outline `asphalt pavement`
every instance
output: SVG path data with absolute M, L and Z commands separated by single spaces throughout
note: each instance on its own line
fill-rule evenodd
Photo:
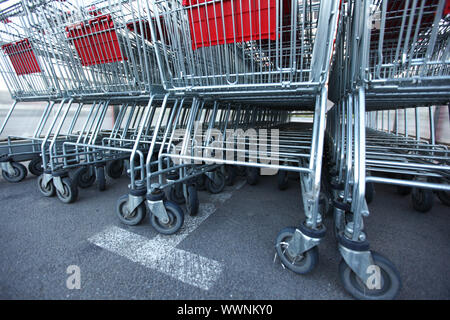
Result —
M 331 231 L 320 245 L 318 267 L 310 274 L 301 276 L 284 269 L 277 259 L 274 263 L 274 241 L 279 231 L 286 226 L 294 226 L 301 221 L 303 213 L 298 182 L 291 178 L 288 190 L 282 192 L 277 189 L 275 177 L 262 177 L 258 185 L 251 186 L 240 180 L 220 194 L 212 195 L 205 191 L 200 192 L 200 212 L 197 218 L 186 217 L 185 226 L 177 236 L 160 236 L 152 229 L 147 217 L 141 225 L 132 227 L 121 224 L 114 214 L 116 201 L 127 189 L 128 178 L 107 181 L 107 190 L 101 193 L 94 187 L 80 190 L 78 202 L 69 205 L 61 203 L 57 198 L 47 198 L 41 195 L 36 186 L 37 179 L 29 174 L 25 180 L 14 185 L 0 178 L 0 299 L 276 299 L 351 299 L 340 283 L 338 272 L 340 257 Z M 450 249 L 450 210 L 436 199 L 433 210 L 426 214 L 414 212 L 409 198 L 396 195 L 394 186 L 376 185 L 376 196 L 370 207 L 371 215 L 365 221 L 371 248 L 388 257 L 396 264 L 404 283 L 398 299 L 450 299 Z M 66 280 L 73 275 L 67 273 L 68 266 L 75 266 L 80 270 L 79 289 L 68 289 Z M 330 231 L 332 219 L 326 217 L 325 223 Z

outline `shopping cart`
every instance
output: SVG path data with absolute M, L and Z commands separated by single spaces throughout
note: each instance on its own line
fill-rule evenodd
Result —
M 401 286 L 400 276 L 394 265 L 388 259 L 370 250 L 364 228 L 363 218 L 369 215 L 367 203 L 373 195 L 373 183 L 384 183 L 414 188 L 413 199 L 416 208 L 422 211 L 429 209 L 432 193 L 423 188 L 449 192 L 449 155 L 446 146 L 438 145 L 434 137 L 433 121 L 430 116 L 430 141 L 421 140 L 419 106 L 447 105 L 449 101 L 449 68 L 448 52 L 449 30 L 448 1 L 429 0 L 399 1 L 344 1 L 330 81 L 330 98 L 336 104 L 328 113 L 327 131 L 330 171 L 332 178 L 330 183 L 334 196 L 334 211 L 335 229 L 341 254 L 343 258 L 340 267 L 341 278 L 348 291 L 357 298 L 385 299 L 395 297 Z M 412 138 L 408 133 L 408 116 L 400 120 L 401 108 L 406 111 L 415 108 L 415 132 Z M 378 130 L 386 113 L 391 124 L 390 113 L 394 109 L 395 130 Z M 378 265 L 383 281 L 375 281 L 373 265 Z M 399 127 L 405 128 L 403 133 Z
M 155 154 L 161 150 L 161 138 L 170 131 L 170 125 L 176 110 L 186 110 L 179 99 L 169 97 L 162 89 L 159 69 L 155 59 L 155 48 L 158 44 L 152 41 L 147 29 L 155 22 L 144 15 L 143 5 L 138 1 L 97 1 L 94 5 L 84 6 L 71 13 L 69 17 L 60 21 L 51 21 L 47 37 L 55 37 L 59 46 L 64 46 L 60 51 L 69 53 L 70 60 L 62 59 L 61 64 L 68 73 L 73 83 L 68 90 L 71 98 L 89 102 L 95 98 L 98 107 L 92 109 L 92 122 L 89 116 L 76 142 L 64 142 L 61 153 L 51 152 L 50 170 L 54 178 L 55 172 L 82 165 L 79 176 L 87 182 L 91 181 L 93 166 L 97 177 L 103 177 L 105 162 L 110 162 L 115 172 L 121 172 L 122 160 L 126 160 L 126 166 L 131 180 L 129 193 L 119 198 L 116 212 L 121 222 L 130 225 L 136 225 L 142 221 L 147 212 L 145 202 L 146 186 L 145 182 L 146 172 L 156 165 Z M 177 204 L 162 195 L 150 208 L 151 217 L 150 221 L 157 231 L 167 234 L 175 233 L 183 224 L 184 212 Z M 109 131 L 101 130 L 107 105 L 114 103 L 122 104 L 113 129 Z M 198 201 L 189 201 L 188 210 L 192 214 L 198 210 Z M 190 185 L 185 201 L 196 198 L 196 190 Z M 66 178 L 67 199 L 71 199 L 74 192 L 69 184 L 70 180 Z M 166 223 L 167 211 L 176 218 Z M 173 185 L 180 182 L 178 177 L 173 177 Z M 150 160 L 147 169 L 144 160 L 147 156 Z M 64 119 L 55 131 L 59 134 Z M 69 157 L 75 157 L 75 162 L 70 164 Z M 49 187 L 48 181 L 48 177 L 42 186 Z M 66 109 L 62 119 L 70 112 Z M 178 202 L 182 201 L 182 196 L 178 195 Z M 75 152 L 67 152 L 73 147 Z
M 17 101 L 26 100 L 38 101 L 50 100 L 50 110 L 46 110 L 33 139 L 33 155 L 40 153 L 44 173 L 38 179 L 38 187 L 45 196 L 57 194 L 63 202 L 73 202 L 77 196 L 77 187 L 87 187 L 98 179 L 100 190 L 104 189 L 105 171 L 113 178 L 121 175 L 124 162 L 133 150 L 137 128 L 141 123 L 144 108 L 150 99 L 150 92 L 161 101 L 164 93 L 157 89 L 159 72 L 146 33 L 136 32 L 136 26 L 142 23 L 140 19 L 140 5 L 137 1 L 98 2 L 92 5 L 55 1 L 41 1 L 35 5 L 30 2 L 19 2 L 2 11 L 7 31 L 12 28 L 13 32 L 3 34 L 14 37 L 23 37 L 25 29 L 29 35 L 25 40 L 10 41 L 4 47 L 4 76 L 13 98 Z M 121 109 L 111 130 L 105 122 L 105 116 L 114 104 Z M 68 178 L 68 170 L 78 167 L 73 176 Z M 5 124 L 14 109 L 14 104 L 6 119 Z M 51 110 L 54 116 L 46 123 Z M 79 119 L 81 114 L 86 113 L 85 119 Z
M 249 181 L 256 182 L 259 169 L 292 171 L 300 174 L 306 220 L 296 228 L 287 228 L 281 231 L 276 240 L 276 250 L 284 266 L 298 273 L 307 273 L 315 267 L 318 259 L 318 245 L 326 232 L 319 209 L 320 183 L 327 97 L 327 87 L 328 69 L 336 28 L 338 1 L 278 1 L 274 0 L 252 1 L 224 0 L 212 1 L 194 0 L 172 1 L 151 1 L 148 5 L 148 19 L 157 22 L 149 27 L 153 40 L 158 39 L 156 54 L 164 87 L 173 96 L 192 98 L 191 121 L 184 133 L 180 148 L 171 148 L 167 154 L 175 161 L 187 164 L 200 163 L 211 163 L 248 167 Z M 239 133 L 227 133 L 227 126 L 220 126 L 220 121 L 208 127 L 210 134 L 214 133 L 214 139 L 208 133 L 200 143 L 196 133 L 207 123 L 201 121 L 198 126 L 193 125 L 203 103 L 219 107 L 230 105 L 237 117 L 235 123 Z M 310 110 L 313 114 L 312 126 L 295 126 L 287 130 L 283 125 L 292 110 Z M 278 131 L 280 136 L 276 144 L 260 138 L 261 128 L 270 140 Z M 148 200 L 152 203 L 152 187 L 148 179 Z M 259 156 L 259 150 L 266 150 L 265 156 Z M 231 139 L 227 145 L 225 137 Z
M 436 143 L 436 128 L 434 122 L 434 113 L 441 108 L 425 107 L 417 107 L 400 110 L 385 110 L 368 112 L 367 125 L 367 162 L 368 170 L 373 173 L 370 179 L 374 179 L 379 175 L 386 175 L 390 179 L 401 180 L 409 180 L 417 182 L 425 182 L 432 183 L 424 188 L 416 184 L 413 189 L 409 183 L 405 185 L 398 181 L 393 181 L 397 186 L 397 190 L 400 195 L 407 195 L 411 193 L 413 208 L 420 212 L 427 212 L 433 207 L 435 193 L 443 204 L 449 205 L 450 201 L 448 189 L 450 184 L 449 150 L 447 145 Z M 394 162 L 403 162 L 401 167 Z M 415 125 L 408 125 L 408 119 Z M 448 126 L 448 120 L 444 125 Z M 388 179 L 386 183 L 392 183 Z
M 123 169 L 123 160 L 127 158 L 134 143 L 135 128 L 142 119 L 143 109 L 141 105 L 147 106 L 152 83 L 159 74 L 149 67 L 152 62 L 151 49 L 137 33 L 130 34 L 129 21 L 138 17 L 133 15 L 140 10 L 132 10 L 136 2 L 98 2 L 94 5 L 71 6 L 70 10 L 62 11 L 60 6 L 69 5 L 50 2 L 38 9 L 32 17 L 41 28 L 40 44 L 53 55 L 49 62 L 57 75 L 61 74 L 64 99 L 57 110 L 58 124 L 54 122 L 44 140 L 48 145 L 49 158 L 43 156 L 44 173 L 37 182 L 43 195 L 50 196 L 56 193 L 63 202 L 73 202 L 77 197 L 77 186 L 88 187 L 97 179 L 100 191 L 105 188 L 105 166 L 108 175 L 114 178 L 119 177 Z M 118 105 L 120 109 L 112 130 L 105 123 L 105 116 L 112 105 Z M 62 130 L 68 121 L 72 123 L 68 127 L 68 133 L 73 137 L 71 141 L 65 141 L 61 148 L 55 142 L 62 134 Z M 81 130 L 73 134 L 73 125 L 80 112 L 87 109 L 89 113 L 81 126 Z M 68 177 L 68 169 L 79 167 L 72 179 Z M 78 105 L 73 118 L 69 115 L 76 102 Z M 54 13 L 49 17 L 48 12 Z
M 6 8 L 2 10 L 2 26 L 4 30 L 2 34 L 2 41 L 7 43 L 2 45 L 2 73 L 3 77 L 12 97 L 15 101 L 2 125 L 2 132 L 19 101 L 48 101 L 37 127 L 32 137 L 8 137 L 8 142 L 4 147 L 8 152 L 4 158 L 6 162 L 2 166 L 11 166 L 11 160 L 30 161 L 29 166 L 30 172 L 40 176 L 44 171 L 49 154 L 49 146 L 54 150 L 60 149 L 63 142 L 76 138 L 73 134 L 65 135 L 59 134 L 60 125 L 57 134 L 53 131 L 63 108 L 68 104 L 67 111 L 75 100 L 73 98 L 69 100 L 67 91 L 69 78 L 62 70 L 63 66 L 60 62 L 65 53 L 57 43 L 53 37 L 46 36 L 46 22 L 64 19 L 68 17 L 73 7 L 68 3 L 60 4 L 59 2 L 29 1 L 15 2 L 11 1 Z M 71 130 L 80 113 L 76 113 L 72 121 Z M 16 180 L 22 179 L 26 175 L 22 174 Z M 26 173 L 22 165 L 21 173 Z M 41 176 L 38 181 L 43 181 Z M 44 14 L 45 19 L 41 19 Z M 56 109 L 55 105 L 59 105 Z
M 56 89 L 57 77 L 53 78 L 51 72 L 46 65 L 40 50 L 30 36 L 27 12 L 31 12 L 40 5 L 40 1 L 29 1 L 26 6 L 23 2 L 12 3 L 6 2 L 0 14 L 0 39 L 1 43 L 0 56 L 0 72 L 14 100 L 0 128 L 0 134 L 3 132 L 16 108 L 23 101 L 41 101 L 47 102 L 35 129 L 31 137 L 15 136 L 9 136 L 0 143 L 0 147 L 2 176 L 9 182 L 18 182 L 24 179 L 27 174 L 26 167 L 19 162 L 30 161 L 28 167 L 31 173 L 39 176 L 42 172 L 40 156 L 41 150 L 41 141 L 40 137 L 45 125 L 51 121 L 51 113 L 54 106 L 54 99 L 58 97 L 58 93 Z

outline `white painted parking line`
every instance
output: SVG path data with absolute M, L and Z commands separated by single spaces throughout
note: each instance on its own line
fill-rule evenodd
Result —
M 147 267 L 158 271 L 190 285 L 195 286 L 204 290 L 208 290 L 214 284 L 221 274 L 224 268 L 220 262 L 180 249 L 176 248 L 187 236 L 195 230 L 210 216 L 216 211 L 216 207 L 214 203 L 223 203 L 232 197 L 232 192 L 224 192 L 219 194 L 209 196 L 213 203 L 206 203 L 200 204 L 199 213 L 196 217 L 186 216 L 183 227 L 175 235 L 158 235 L 152 239 L 127 231 L 116 226 L 111 226 L 88 239 L 88 241 L 104 249 Z M 242 181 L 232 189 L 239 190 L 246 182 Z
M 119 255 L 144 266 L 158 271 L 174 278 L 188 284 L 195 286 L 204 290 L 208 290 L 215 282 L 223 271 L 223 266 L 220 262 L 183 250 L 175 248 L 164 241 L 151 239 L 142 236 L 125 230 L 115 226 L 110 227 L 88 239 L 88 241 L 102 248 Z
M 175 247 L 187 237 L 191 233 L 195 230 L 212 214 L 216 211 L 215 203 L 223 203 L 232 197 L 232 192 L 223 192 L 218 194 L 209 196 L 214 203 L 204 203 L 200 204 L 199 211 L 198 215 L 193 217 L 189 216 L 185 216 L 185 220 L 183 225 L 177 233 L 172 235 L 164 235 L 160 234 L 155 237 L 154 240 L 159 242 L 163 242 L 174 247 Z
M 165 255 L 163 259 L 156 261 L 156 269 L 181 281 L 204 290 L 209 290 L 217 280 L 221 274 L 224 268 L 222 263 L 216 261 L 181 249 L 173 248 L 170 252 Z
M 177 233 L 172 235 L 165 235 L 159 234 L 153 239 L 158 242 L 164 243 L 172 247 L 176 247 L 180 243 L 190 234 L 195 230 L 212 214 L 216 211 L 216 206 L 211 203 L 205 203 L 199 205 L 199 214 L 193 217 L 189 216 L 185 216 L 185 220 L 183 225 Z
M 145 237 L 125 230 L 116 226 L 109 226 L 108 228 L 88 239 L 88 241 L 102 248 L 127 258 L 134 262 L 139 262 L 145 266 L 149 262 L 157 260 L 164 255 L 164 253 L 171 249 L 171 247 L 165 247 L 163 243 L 156 242 Z

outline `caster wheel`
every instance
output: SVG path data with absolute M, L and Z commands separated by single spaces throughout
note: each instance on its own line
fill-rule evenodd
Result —
M 228 186 L 232 186 L 234 183 L 234 182 L 236 175 L 235 168 L 232 166 L 226 165 L 222 168 L 224 169 L 224 173 L 227 187 Z
M 401 288 L 401 281 L 399 273 L 393 264 L 386 258 L 376 252 L 372 252 L 372 255 L 375 265 L 380 268 L 380 284 L 379 288 L 370 289 L 360 280 L 342 258 L 339 267 L 339 272 L 341 280 L 346 291 L 350 293 L 355 299 L 380 300 L 385 300 L 394 299 L 400 290 Z
M 98 190 L 100 191 L 104 191 L 106 188 L 105 168 L 103 167 L 98 167 L 97 169 L 96 167 L 97 173 L 97 177 L 96 177 L 98 185 Z
M 120 197 L 117 202 L 116 209 L 116 213 L 119 219 L 123 224 L 133 226 L 140 224 L 146 216 L 146 207 L 144 202 L 131 212 L 129 212 L 128 207 L 128 202 L 129 196 L 127 194 Z
M 2 171 L 2 175 L 5 180 L 12 183 L 16 183 L 21 181 L 24 180 L 27 175 L 27 170 L 25 166 L 20 163 L 15 162 L 11 162 L 11 166 L 12 166 L 14 170 L 14 174 L 10 175 L 7 171 Z
M 278 256 L 285 267 L 294 272 L 300 274 L 306 274 L 312 271 L 316 266 L 318 262 L 318 247 L 316 246 L 309 250 L 297 256 L 292 256 L 287 252 L 288 243 L 293 236 L 296 229 L 292 227 L 289 227 L 282 230 L 278 235 L 276 241 L 276 251 Z
M 288 172 L 284 170 L 279 170 L 277 174 L 277 178 L 278 188 L 280 190 L 286 190 L 288 186 Z
M 366 183 L 365 197 L 367 204 L 370 204 L 373 200 L 375 194 L 375 190 L 374 185 L 372 182 L 367 182 L 369 183 Z
M 64 189 L 64 193 L 62 193 L 58 190 L 55 187 L 57 196 L 63 203 L 72 203 L 77 200 L 78 194 L 78 189 L 76 184 L 74 181 L 67 177 L 63 178 L 62 177 L 62 182 Z
M 83 167 L 76 169 L 76 170 L 73 175 L 73 179 L 77 184 L 79 187 L 84 189 L 87 188 L 91 187 L 94 183 L 96 179 L 96 178 L 95 174 L 92 174 L 90 169 L 87 167 Z
M 450 191 L 439 190 L 438 192 L 437 190 L 437 196 L 442 203 L 443 204 L 447 206 L 450 206 Z
M 170 201 L 164 201 L 164 205 L 166 210 L 169 217 L 168 223 L 162 223 L 156 215 L 152 214 L 150 220 L 151 225 L 155 228 L 155 230 L 162 234 L 170 235 L 176 233 L 180 229 L 183 224 L 184 220 L 184 214 L 181 208 L 176 204 Z
M 120 160 L 114 160 L 106 164 L 106 173 L 110 178 L 115 179 L 119 179 L 122 175 L 124 168 L 124 161 L 119 159 Z
M 206 178 L 204 174 L 197 176 L 195 179 L 195 184 L 198 191 L 205 191 L 206 189 Z
M 32 173 L 32 174 L 36 176 L 40 176 L 43 172 L 42 164 L 42 160 L 40 157 L 36 157 L 29 162 L 28 167 L 28 171 Z
M 410 187 L 402 186 L 397 186 L 397 193 L 402 196 L 405 196 L 410 194 L 411 193 L 411 189 Z
M 47 197 L 51 197 L 55 195 L 56 191 L 52 181 L 49 182 L 47 186 L 44 186 L 43 183 L 43 175 L 40 175 L 38 178 L 38 188 L 41 193 L 45 196 Z
M 432 207 L 433 205 L 434 195 L 432 190 L 430 189 L 425 189 L 413 188 L 412 191 L 411 197 L 413 206 L 416 211 L 424 213 L 428 212 Z
M 171 186 L 169 195 L 169 199 L 179 205 L 181 205 L 185 203 L 185 199 L 183 191 L 183 186 L 181 183 L 177 183 L 177 184 Z
M 198 214 L 199 206 L 199 202 L 197 190 L 193 185 L 189 185 L 188 188 L 187 193 L 188 191 L 188 201 L 186 206 L 187 208 L 188 213 L 190 216 L 194 216 Z
M 216 170 L 213 175 L 213 179 L 207 178 L 206 181 L 206 185 L 207 189 L 210 193 L 215 194 L 222 192 L 225 187 L 226 181 L 224 174 L 220 171 Z
M 252 167 L 248 167 L 247 170 L 246 176 L 247 180 L 247 183 L 250 185 L 255 185 L 258 183 L 259 177 L 259 168 Z

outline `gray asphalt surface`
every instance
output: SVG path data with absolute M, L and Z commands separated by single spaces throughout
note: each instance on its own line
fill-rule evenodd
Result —
M 206 192 L 200 192 L 200 202 L 213 202 L 218 209 L 176 247 L 222 263 L 223 271 L 209 290 L 200 289 L 92 244 L 86 240 L 112 225 L 152 240 L 157 234 L 146 219 L 142 225 L 131 227 L 123 226 L 114 215 L 116 199 L 127 191 L 127 177 L 108 182 L 107 190 L 99 193 L 95 187 L 80 190 L 78 202 L 70 205 L 63 204 L 56 198 L 44 198 L 35 186 L 37 179 L 29 174 L 26 180 L 13 185 L 0 178 L 0 298 L 5 299 L 352 299 L 341 286 L 337 270 L 340 257 L 331 231 L 319 247 L 319 266 L 311 274 L 300 276 L 282 268 L 279 262 L 274 263 L 274 241 L 281 228 L 298 225 L 303 213 L 297 182 L 292 179 L 288 191 L 277 191 L 275 177 L 262 177 L 258 186 L 244 185 L 239 191 L 234 187 L 226 187 L 233 196 L 222 203 Z M 398 299 L 450 299 L 449 263 L 450 259 L 450 210 L 436 199 L 434 208 L 427 215 L 415 212 L 408 197 L 404 198 L 396 194 L 394 187 L 377 185 L 375 199 L 370 206 L 371 215 L 366 221 L 366 228 L 372 248 L 390 258 L 396 265 L 402 277 L 403 287 Z M 70 265 L 79 265 L 81 272 L 81 290 L 69 290 L 66 286 L 66 268 Z M 325 218 L 325 224 L 331 229 L 331 218 Z

